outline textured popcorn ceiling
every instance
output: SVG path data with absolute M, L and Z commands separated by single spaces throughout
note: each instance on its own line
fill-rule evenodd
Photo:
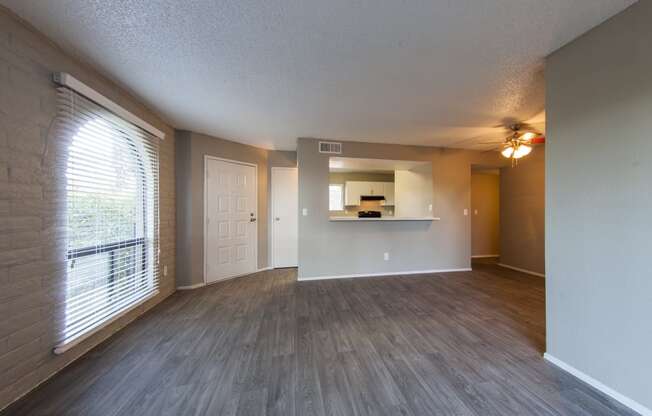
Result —
M 541 115 L 544 105 L 543 57 L 630 5 L 634 0 L 195 0 L 0 0 L 0 4 L 7 6 L 65 48 L 81 57 L 142 98 L 149 106 L 165 115 L 175 126 L 269 148 L 294 149 L 299 136 L 394 143 L 482 148 L 484 140 L 502 138 L 502 131 L 492 128 L 510 118 L 525 120 Z

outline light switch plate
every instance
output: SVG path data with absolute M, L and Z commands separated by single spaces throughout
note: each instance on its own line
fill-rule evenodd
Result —
M 308 214 L 308 210 L 307 208 L 303 208 L 302 210 L 302 214 L 303 216 L 307 216 Z
M 464 216 L 468 216 L 468 209 L 465 208 L 464 211 Z

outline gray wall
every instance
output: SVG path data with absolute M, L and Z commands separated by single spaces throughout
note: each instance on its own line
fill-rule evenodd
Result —
M 258 177 L 258 222 L 258 268 L 266 268 L 269 264 L 269 256 L 268 247 L 270 247 L 269 222 L 270 169 L 274 166 L 287 167 L 296 166 L 296 152 L 271 151 L 202 134 L 176 130 L 178 171 L 177 176 L 177 219 L 178 223 L 177 238 L 177 254 L 180 260 L 177 264 L 177 286 L 190 286 L 203 283 L 204 279 L 203 273 L 204 257 L 203 247 L 204 241 L 204 155 L 256 164 Z
M 500 195 L 499 191 L 500 187 L 500 177 L 498 174 L 482 172 L 472 172 L 471 181 L 471 204 L 472 238 L 472 256 L 495 255 L 500 253 Z
M 516 166 L 502 168 L 500 178 L 500 263 L 545 275 L 545 146 L 536 146 L 530 155 L 520 160 Z
M 344 142 L 342 157 L 352 157 L 401 160 L 432 161 L 433 167 L 433 215 L 441 217 L 441 221 L 421 222 L 329 222 L 328 202 L 329 156 L 318 152 L 318 140 L 303 138 L 298 140 L 297 156 L 299 168 L 299 209 L 308 208 L 308 216 L 299 216 L 299 276 L 303 278 L 322 276 L 446 269 L 462 269 L 470 267 L 471 244 L 470 217 L 463 215 L 463 210 L 470 207 L 470 188 L 471 164 L 503 166 L 504 162 L 496 152 L 478 152 L 427 147 Z M 390 252 L 390 261 L 383 261 L 383 252 Z
M 70 57 L 45 37 L 26 25 L 0 5 L 0 405 L 0 409 L 27 392 L 175 291 L 175 187 L 174 132 L 168 124 L 126 91 L 101 75 L 91 67 Z M 160 253 L 161 269 L 167 265 L 169 275 L 160 277 L 160 294 L 103 329 L 62 355 L 54 356 L 52 351 L 64 312 L 65 276 L 65 212 L 63 208 L 66 149 L 50 129 L 57 110 L 56 90 L 50 76 L 53 71 L 66 71 L 138 116 L 165 132 L 167 138 L 160 143 Z
M 652 269 L 651 265 L 652 203 L 652 1 L 642 1 L 548 57 L 546 70 L 547 90 L 547 227 L 546 261 L 547 277 L 547 352 L 652 410 Z

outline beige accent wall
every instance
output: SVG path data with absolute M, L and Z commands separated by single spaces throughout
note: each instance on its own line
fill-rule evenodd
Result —
M 499 174 L 480 172 L 472 172 L 471 179 L 471 198 L 472 256 L 481 256 L 496 255 L 500 254 L 500 178 Z
M 500 263 L 538 273 L 545 274 L 545 146 L 539 146 L 534 148 L 533 152 L 519 161 L 515 167 L 506 167 L 501 169 L 500 184 Z
M 29 391 L 174 292 L 175 288 L 175 142 L 173 129 L 138 99 L 87 65 L 73 58 L 0 5 L 0 375 L 0 409 Z M 63 314 L 66 263 L 64 229 L 65 213 L 60 209 L 64 194 L 63 183 L 65 164 L 65 151 L 50 131 L 57 109 L 55 85 L 51 82 L 51 72 L 66 71 L 167 134 L 160 146 L 160 208 L 161 270 L 167 265 L 168 276 L 161 275 L 159 295 L 127 314 L 62 355 L 54 355 L 51 350 L 57 341 L 54 334 Z
M 270 231 L 269 227 L 270 185 L 269 181 L 271 167 L 296 167 L 296 152 L 273 151 L 188 131 L 176 131 L 178 172 L 177 193 L 177 215 L 178 219 L 177 246 L 179 260 L 177 271 L 177 287 L 185 287 L 203 284 L 204 278 L 204 156 L 210 156 L 248 163 L 257 164 L 257 183 L 258 189 L 257 198 L 258 256 L 257 263 L 259 270 L 269 266 Z

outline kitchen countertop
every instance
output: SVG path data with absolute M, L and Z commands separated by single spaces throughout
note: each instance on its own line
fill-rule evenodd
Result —
M 438 221 L 441 219 L 438 217 L 388 217 L 366 218 L 361 218 L 353 216 L 333 216 L 329 217 L 329 221 L 392 221 Z

